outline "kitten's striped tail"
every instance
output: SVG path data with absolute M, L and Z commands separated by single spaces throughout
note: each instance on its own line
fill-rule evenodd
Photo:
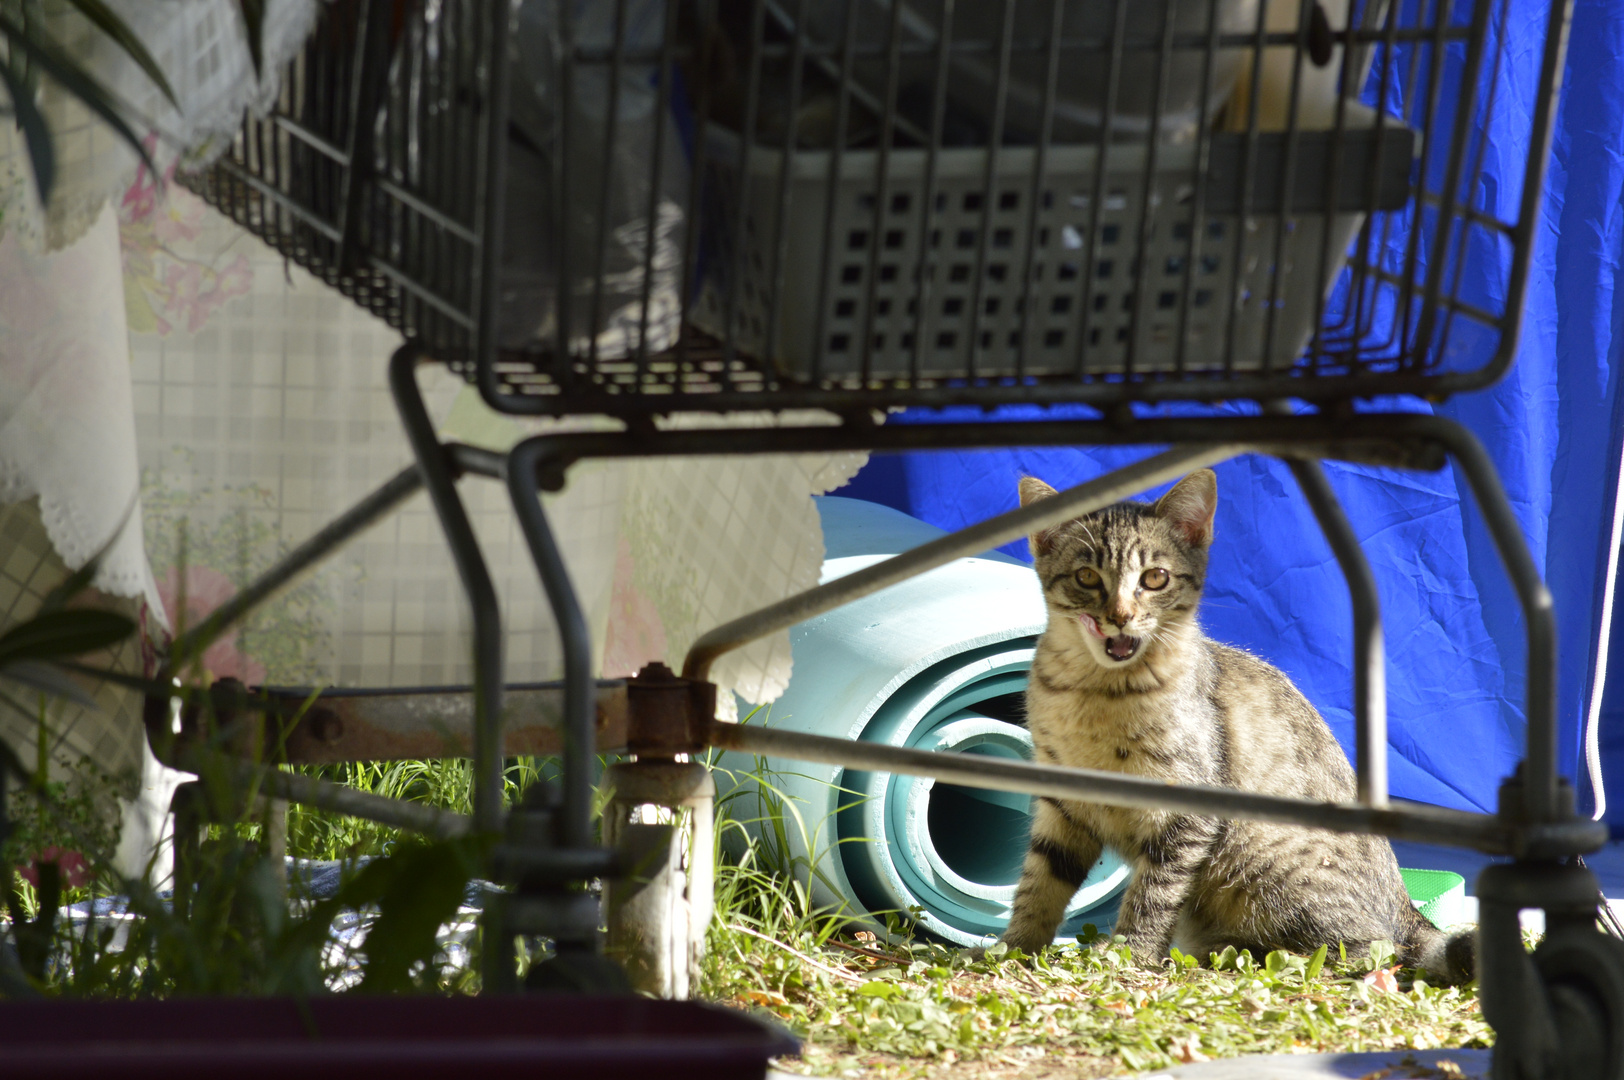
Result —
M 1446 935 L 1412 907 L 1413 920 L 1409 938 L 1400 949 L 1400 961 L 1421 971 L 1429 983 L 1436 985 L 1456 985 L 1471 980 L 1476 974 L 1476 954 L 1475 933 L 1469 929 Z

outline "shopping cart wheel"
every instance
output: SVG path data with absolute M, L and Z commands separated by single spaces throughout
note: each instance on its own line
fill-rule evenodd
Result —
M 638 992 L 669 999 L 688 998 L 697 984 L 707 930 L 713 911 L 713 811 L 715 787 L 708 769 L 695 762 L 639 761 L 611 766 L 604 783 L 614 791 L 602 815 L 605 842 L 620 854 L 623 873 L 607 883 L 606 910 L 609 955 L 621 961 Z
M 1493 1071 L 1495 1080 L 1624 1080 L 1624 944 L 1597 929 L 1598 882 L 1590 871 L 1576 863 L 1550 859 L 1521 859 L 1484 868 L 1478 880 L 1479 915 L 1478 966 L 1483 1014 L 1496 1031 Z M 1518 913 L 1532 908 L 1545 912 L 1546 937 L 1531 956 L 1526 950 Z
M 1549 999 L 1566 1077 L 1574 1079 L 1624 1080 L 1624 944 L 1592 927 L 1569 927 L 1551 932 L 1537 948 L 1532 958 Z

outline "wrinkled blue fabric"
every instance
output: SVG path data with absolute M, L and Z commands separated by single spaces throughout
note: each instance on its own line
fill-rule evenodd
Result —
M 1558 623 L 1558 759 L 1564 775 L 1581 772 L 1583 727 L 1592 682 L 1621 436 L 1617 360 L 1624 295 L 1614 296 L 1624 218 L 1624 7 L 1611 0 L 1578 0 L 1526 298 L 1522 333 L 1510 373 L 1491 389 L 1456 397 L 1437 409 L 1471 428 L 1489 449 L 1537 563 L 1554 593 Z M 1380 591 L 1387 643 L 1391 793 L 1398 797 L 1465 809 L 1492 810 L 1498 785 L 1520 759 L 1525 735 L 1526 642 L 1522 615 L 1464 481 L 1452 467 L 1433 474 L 1332 464 L 1326 469 L 1372 564 Z M 1273 460 L 1248 458 L 1220 466 L 1217 532 L 1202 619 L 1211 636 L 1264 656 L 1284 669 L 1326 717 L 1346 749 L 1352 751 L 1351 607 L 1339 569 L 1285 466 Z M 1058 486 L 1072 485 L 1148 453 L 1141 449 L 1024 449 L 878 456 L 842 494 L 883 502 L 946 529 L 961 527 L 1016 506 L 1017 477 L 1030 473 Z M 1481 106 L 1468 151 L 1483 153 L 1484 177 L 1468 195 L 1477 207 L 1515 219 L 1548 9 L 1544 1 L 1509 0 L 1499 90 Z M 1495 309 L 1505 290 L 1493 260 L 1509 258 L 1507 246 L 1485 235 L 1472 237 L 1458 287 L 1462 296 Z M 1603 742 L 1611 787 L 1609 819 L 1624 823 L 1624 693 L 1610 696 Z M 1480 367 L 1492 356 L 1494 340 L 1463 327 L 1452 336 L 1445 364 L 1459 371 Z M 1398 398 L 1367 407 L 1427 411 L 1429 404 Z M 949 414 L 912 411 L 890 422 L 931 423 Z M 1623 626 L 1612 651 L 1624 665 Z M 1028 559 L 1022 542 L 1004 550 Z

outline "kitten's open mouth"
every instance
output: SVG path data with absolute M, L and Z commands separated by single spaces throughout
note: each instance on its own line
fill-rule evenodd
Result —
M 1140 645 L 1140 639 L 1125 634 L 1107 638 L 1104 643 L 1108 655 L 1115 661 L 1122 662 L 1132 658 L 1136 653 Z

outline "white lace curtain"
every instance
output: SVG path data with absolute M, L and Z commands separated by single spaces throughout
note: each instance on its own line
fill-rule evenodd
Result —
M 155 600 L 141 545 L 120 236 L 115 211 L 130 197 L 158 198 L 152 178 L 136 184 L 139 158 L 114 131 L 58 85 L 46 78 L 38 102 L 53 134 L 58 169 L 49 204 L 41 206 L 22 136 L 11 123 L 0 122 L 0 390 L 0 503 L 16 503 L 36 496 L 50 541 L 71 569 L 81 566 L 125 525 L 99 571 L 95 585 L 114 595 Z M 223 149 L 247 108 L 267 106 L 277 93 L 276 75 L 304 41 L 319 7 L 315 0 L 268 0 L 263 28 L 264 79 L 255 78 L 237 0 L 108 0 L 109 6 L 149 48 L 179 101 L 178 110 L 115 42 L 59 0 L 42 5 L 49 33 L 122 102 L 135 130 L 150 133 L 150 153 L 172 165 L 184 155 L 199 163 Z

